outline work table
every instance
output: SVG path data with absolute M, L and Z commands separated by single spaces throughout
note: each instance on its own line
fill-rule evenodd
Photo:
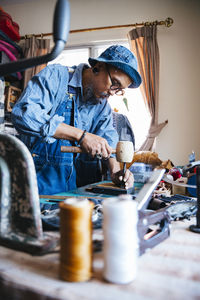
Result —
M 106 282 L 102 277 L 103 262 L 102 257 L 102 252 L 98 252 L 94 253 L 93 266 L 93 277 L 89 282 L 73 283 L 61 281 L 58 277 L 59 257 L 59 253 L 54 253 L 41 256 L 35 256 L 9 249 L 4 247 L 0 247 L 0 299 L 4 300 L 17 299 L 36 300 L 40 299 L 67 300 L 105 300 L 150 299 L 154 300 L 159 299 L 200 299 L 200 235 L 189 231 L 189 225 L 195 224 L 196 220 L 193 216 L 192 220 L 176 221 L 172 222 L 170 230 L 170 237 L 138 258 L 138 273 L 137 277 L 132 283 L 125 285 L 118 285 Z

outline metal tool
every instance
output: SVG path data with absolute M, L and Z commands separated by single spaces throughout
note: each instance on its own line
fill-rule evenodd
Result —
M 112 149 L 112 154 L 116 154 L 116 157 L 117 161 L 123 164 L 123 177 L 126 171 L 126 163 L 128 163 L 132 162 L 134 155 L 134 150 L 133 143 L 130 141 L 119 141 L 117 144 L 116 149 Z M 69 146 L 61 146 L 61 152 L 74 153 L 84 153 L 84 151 L 81 147 Z M 122 181 L 121 186 L 121 188 L 125 189 L 125 183 L 126 182 Z
M 0 173 L 1 177 L 0 188 L 0 245 L 19 250 L 33 254 L 43 254 L 51 251 L 57 245 L 58 237 L 52 238 L 52 235 L 43 232 L 40 214 L 40 206 L 35 168 L 31 154 L 26 147 L 20 140 L 13 136 L 5 134 L 0 134 L 0 151 L 1 155 L 0 160 Z
M 125 162 L 131 162 L 134 154 L 133 143 L 129 141 L 119 141 L 117 145 L 116 149 L 112 149 L 111 153 L 113 154 L 117 154 L 117 160 L 121 162 L 127 161 Z M 61 152 L 72 153 L 85 153 L 83 149 L 81 147 L 71 146 L 61 146 Z
M 166 208 L 162 208 L 156 211 L 150 211 L 146 209 L 151 199 L 151 195 L 161 180 L 165 172 L 165 169 L 161 169 L 157 170 L 154 170 L 150 178 L 140 191 L 135 199 L 138 203 L 138 215 L 139 213 L 138 230 L 139 242 L 140 256 L 144 253 L 149 249 L 154 247 L 168 237 L 170 233 L 169 227 L 170 221 L 170 217 L 168 212 Z M 157 226 L 155 235 L 154 235 L 148 239 L 144 239 L 145 234 L 147 233 L 151 225 Z
M 193 232 L 198 233 L 200 233 L 200 161 L 196 161 L 192 162 L 188 165 L 183 168 L 185 174 L 190 171 L 196 168 L 196 186 L 197 202 L 197 206 L 196 221 L 196 225 L 192 225 L 188 228 Z
M 136 201 L 138 204 L 138 221 L 137 228 L 139 240 L 138 239 L 139 253 L 140 255 L 144 254 L 147 250 L 152 248 L 160 243 L 164 240 L 169 237 L 170 233 L 169 225 L 170 223 L 170 216 L 167 207 L 161 208 L 158 210 L 154 211 L 147 209 L 153 192 L 161 180 L 165 171 L 164 168 L 160 170 L 154 170 L 149 180 L 142 188 L 136 197 L 132 194 L 133 201 Z M 102 205 L 100 202 L 98 205 L 99 210 L 96 213 L 97 223 L 100 229 L 103 221 L 103 216 L 101 210 Z M 95 246 L 96 252 L 102 249 L 103 240 L 97 240 Z M 131 194 L 127 195 L 120 195 L 121 199 L 123 197 L 131 197 Z M 102 200 L 106 202 L 106 199 Z

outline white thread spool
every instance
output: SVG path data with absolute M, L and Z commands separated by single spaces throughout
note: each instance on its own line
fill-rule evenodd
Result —
M 103 224 L 104 242 L 103 256 L 104 258 L 104 268 L 103 275 L 106 280 L 114 283 L 121 284 L 125 284 L 129 283 L 134 280 L 137 274 L 137 267 L 139 248 L 137 229 L 138 214 L 137 211 L 137 203 L 133 201 L 130 195 L 125 195 L 117 197 L 106 199 L 103 203 L 103 210 L 104 220 Z
M 116 152 L 116 157 L 118 162 L 131 163 L 133 159 L 134 153 L 133 143 L 130 141 L 120 141 L 117 143 Z

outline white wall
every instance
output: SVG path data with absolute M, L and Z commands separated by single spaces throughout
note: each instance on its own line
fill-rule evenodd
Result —
M 158 40 L 160 51 L 160 94 L 159 121 L 161 122 L 168 119 L 169 123 L 160 134 L 157 140 L 156 151 L 163 160 L 170 159 L 177 165 L 186 164 L 188 161 L 188 155 L 193 149 L 196 153 L 196 158 L 200 160 L 200 136 L 199 132 L 200 126 L 200 95 L 199 97 L 200 77 L 199 73 L 200 67 L 200 0 L 80 0 L 71 0 L 71 30 L 83 28 L 124 24 L 132 24 L 136 22 L 160 20 L 164 20 L 168 17 L 173 18 L 174 22 L 173 26 L 169 28 L 162 26 L 158 26 Z M 1 5 L 7 12 L 11 14 L 14 20 L 19 23 L 21 35 L 32 33 L 39 33 L 52 32 L 52 23 L 54 7 L 56 0 L 29 1 L 21 0 L 1 0 Z M 129 28 L 124 29 L 109 30 L 78 34 L 70 34 L 68 44 L 69 45 L 91 41 L 104 40 L 118 38 L 125 39 Z

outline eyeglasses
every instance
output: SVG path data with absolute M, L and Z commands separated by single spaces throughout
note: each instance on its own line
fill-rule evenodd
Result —
M 106 70 L 109 76 L 110 80 L 112 84 L 111 83 L 110 89 L 111 91 L 115 91 L 115 94 L 119 96 L 123 96 L 125 92 L 121 87 L 120 89 L 120 83 L 116 82 L 118 81 L 113 81 L 113 80 L 110 74 L 108 66 L 106 64 Z

